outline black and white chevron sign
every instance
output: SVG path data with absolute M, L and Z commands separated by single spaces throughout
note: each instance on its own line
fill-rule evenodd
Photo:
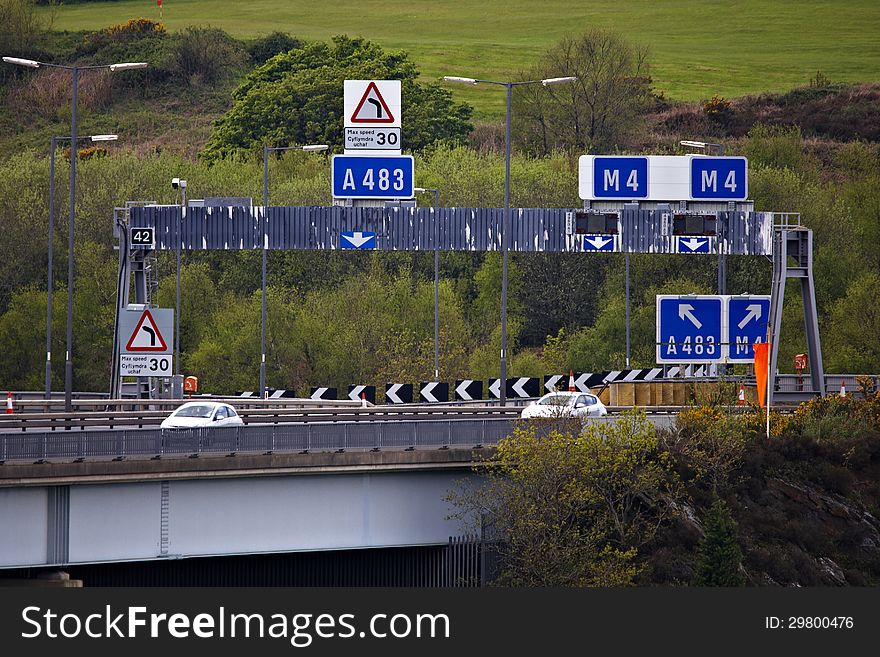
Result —
M 337 394 L 337 388 L 329 387 L 311 387 L 310 398 L 316 400 L 334 400 L 338 399 Z
M 375 405 L 376 401 L 376 387 L 368 385 L 359 385 L 353 384 L 348 386 L 348 398 L 357 401 L 362 401 L 362 394 L 368 402 Z
M 391 404 L 412 403 L 413 397 L 413 388 L 412 384 L 387 383 L 386 385 L 385 396 L 386 403 Z
M 545 394 L 556 391 L 563 391 L 568 390 L 569 384 L 569 375 L 544 375 L 544 387 L 542 392 Z
M 459 401 L 483 400 L 483 381 L 469 380 L 464 380 L 456 380 L 455 385 L 455 399 Z
M 528 398 L 540 396 L 540 385 L 538 377 L 520 377 L 516 378 L 511 378 L 507 379 L 506 392 L 507 397 L 512 398 Z
M 419 393 L 420 401 L 428 403 L 449 402 L 449 387 L 448 383 L 442 382 L 422 382 Z
M 497 378 L 489 379 L 489 383 L 488 390 L 489 388 L 490 397 L 494 399 L 500 399 L 501 395 L 501 379 Z

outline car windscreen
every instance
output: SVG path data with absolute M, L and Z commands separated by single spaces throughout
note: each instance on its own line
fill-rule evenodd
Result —
M 555 395 L 553 396 L 549 396 L 538 401 L 537 403 L 541 405 L 549 405 L 560 406 L 569 404 L 572 398 L 571 396 L 565 395 Z
M 187 417 L 210 418 L 215 406 L 205 405 L 193 405 L 195 406 L 180 407 L 174 415 L 177 417 Z

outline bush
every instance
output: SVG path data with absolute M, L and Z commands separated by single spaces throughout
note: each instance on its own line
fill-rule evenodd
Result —
M 112 25 L 97 31 L 88 33 L 83 38 L 82 44 L 77 49 L 78 54 L 92 54 L 114 42 L 127 42 L 140 40 L 145 38 L 162 37 L 166 35 L 165 24 L 141 17 L 131 19 L 125 23 Z
M 252 42 L 247 48 L 248 55 L 253 63 L 259 65 L 264 63 L 276 55 L 300 48 L 303 45 L 301 41 L 285 32 L 275 31 L 268 35 L 259 38 Z
M 242 53 L 238 44 L 223 30 L 207 27 L 188 27 L 180 34 L 175 45 L 172 61 L 173 71 L 179 76 L 190 81 L 196 79 L 206 83 L 216 82 L 222 78 L 232 69 L 241 64 Z

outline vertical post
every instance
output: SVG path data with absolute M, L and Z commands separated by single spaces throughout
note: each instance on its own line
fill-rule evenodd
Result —
M 433 190 L 435 199 L 434 208 L 435 241 L 434 256 L 434 371 L 434 380 L 439 382 L 439 250 L 438 246 L 439 240 L 439 190 Z
M 78 68 L 74 66 L 71 70 L 72 74 L 72 95 L 70 176 L 68 249 L 67 314 L 65 370 L 65 412 L 72 412 L 72 407 L 73 370 L 72 359 L 73 333 L 74 258 L 75 184 L 77 152 L 76 148 Z
M 504 214 L 502 228 L 502 320 L 500 363 L 500 401 L 501 405 L 506 405 L 506 388 L 507 368 L 506 364 L 507 328 L 507 299 L 508 277 L 508 244 L 510 217 L 510 164 L 511 142 L 511 105 L 513 82 L 507 82 L 505 146 L 505 163 Z
M 181 213 L 181 218 L 178 225 L 176 244 L 176 301 L 175 324 L 175 374 L 180 374 L 180 325 L 181 303 L 180 283 L 181 269 L 181 248 L 183 224 L 186 214 L 186 187 L 181 185 L 182 198 Z
M 629 369 L 630 365 L 630 260 L 628 249 L 625 253 L 625 337 L 626 343 L 625 350 L 626 368 Z
M 266 250 L 267 230 L 268 198 L 269 194 L 268 161 L 269 147 L 264 145 L 263 207 L 263 217 L 261 234 L 262 246 L 262 284 L 261 307 L 261 352 L 259 382 L 259 394 L 261 398 L 266 397 L 266 345 L 265 347 L 267 318 L 266 295 L 267 273 L 267 254 Z
M 47 325 L 46 348 L 45 383 L 45 399 L 51 399 L 51 365 L 52 331 L 53 295 L 54 276 L 53 255 L 54 221 L 54 191 L 55 169 L 55 155 L 56 139 L 53 135 L 50 141 L 50 163 L 49 208 L 48 247 L 47 280 Z

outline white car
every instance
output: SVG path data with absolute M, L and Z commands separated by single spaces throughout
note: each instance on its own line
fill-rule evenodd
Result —
M 584 417 L 595 417 L 607 415 L 608 411 L 596 395 L 578 392 L 561 391 L 547 394 L 524 408 L 521 415 L 522 419 L 539 418 Z
M 225 403 L 204 401 L 186 403 L 180 406 L 167 418 L 160 425 L 162 429 L 169 429 L 223 426 L 242 425 L 243 421 L 232 406 Z

